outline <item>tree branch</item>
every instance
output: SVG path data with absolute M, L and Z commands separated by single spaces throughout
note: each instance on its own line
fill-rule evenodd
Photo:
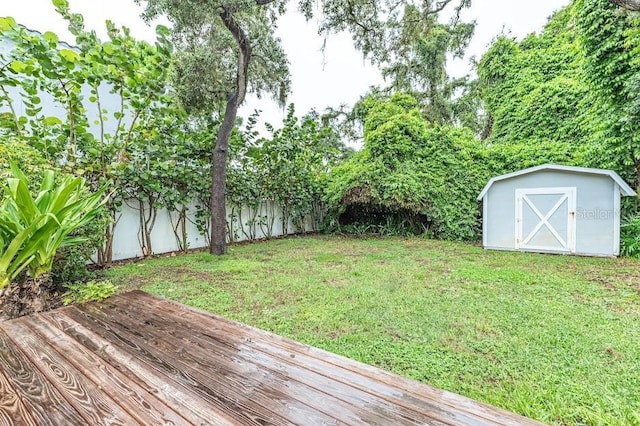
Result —
M 640 0 L 607 0 L 611 3 L 627 10 L 632 11 L 640 12 Z
M 226 28 L 230 31 L 237 43 L 239 50 L 238 62 L 236 78 L 237 87 L 236 88 L 236 102 L 238 106 L 243 102 L 247 91 L 248 81 L 248 69 L 252 53 L 252 48 L 246 34 L 236 21 L 231 10 L 225 7 L 220 16 Z M 267 4 L 271 0 L 256 0 L 257 4 Z
M 370 32 L 374 32 L 375 33 L 374 29 L 365 25 L 361 22 L 358 19 L 355 14 L 354 7 L 353 3 L 350 1 L 348 1 L 346 7 L 347 5 L 347 12 L 350 17 L 351 17 L 352 21 L 355 25 L 359 27 L 366 33 Z
M 448 5 L 452 0 L 442 0 L 444 1 L 437 2 L 435 8 L 427 10 L 427 15 L 436 14 L 437 14 L 443 11 Z

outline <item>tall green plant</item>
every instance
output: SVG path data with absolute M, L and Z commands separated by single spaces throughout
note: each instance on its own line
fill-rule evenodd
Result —
M 87 191 L 84 178 L 67 176 L 57 181 L 55 171 L 46 170 L 38 193 L 35 199 L 29 191 L 28 179 L 17 166 L 12 165 L 13 177 L 7 179 L 4 187 L 6 195 L 0 207 L 0 288 L 6 287 L 26 269 L 33 280 L 50 271 L 57 251 L 60 247 L 80 244 L 84 239 L 68 237 L 71 232 L 89 223 L 100 211 L 101 206 L 109 199 L 104 196 L 105 187 L 92 194 Z

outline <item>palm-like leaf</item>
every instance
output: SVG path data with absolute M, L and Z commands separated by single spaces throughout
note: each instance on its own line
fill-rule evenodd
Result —
M 6 286 L 20 273 L 27 268 L 31 276 L 35 278 L 51 270 L 56 251 L 63 245 L 71 245 L 81 243 L 81 239 L 68 237 L 72 231 L 85 225 L 95 217 L 109 197 L 104 197 L 105 187 L 92 194 L 86 190 L 84 178 L 65 176 L 61 182 L 56 182 L 54 171 L 45 171 L 38 195 L 34 199 L 28 189 L 28 179 L 16 166 L 12 165 L 13 177 L 8 179 L 5 187 L 6 197 L 0 205 L 0 288 Z

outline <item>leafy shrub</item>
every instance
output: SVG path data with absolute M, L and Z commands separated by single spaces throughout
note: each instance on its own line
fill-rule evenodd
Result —
M 4 181 L 8 178 L 13 176 L 11 170 L 10 163 L 19 164 L 21 169 L 26 175 L 30 177 L 30 189 L 35 190 L 40 182 L 43 175 L 43 171 L 47 169 L 55 169 L 38 151 L 28 145 L 23 141 L 17 138 L 12 137 L 0 136 L 0 180 Z
M 63 295 L 63 303 L 67 305 L 75 303 L 83 303 L 91 301 L 101 301 L 117 293 L 118 287 L 108 280 L 100 281 L 90 280 L 92 281 L 71 284 L 66 286 L 67 290 Z
M 365 139 L 364 149 L 357 153 L 348 161 L 333 169 L 327 179 L 326 190 L 329 212 L 327 225 L 329 230 L 360 234 L 364 233 L 384 235 L 424 235 L 447 240 L 476 240 L 480 232 L 480 208 L 476 198 L 490 177 L 545 163 L 575 165 L 581 162 L 581 150 L 569 143 L 548 141 L 535 144 L 506 144 L 484 145 L 468 130 L 445 125 L 431 125 L 423 118 L 414 101 L 408 95 L 396 94 L 386 100 L 375 98 L 363 102 Z
M 591 123 L 594 117 L 593 100 L 582 71 L 583 57 L 576 52 L 580 51 L 569 6 L 554 14 L 539 35 L 531 34 L 519 42 L 507 36 L 499 36 L 482 57 L 478 65 L 479 83 L 487 114 L 492 119 L 489 140 L 493 143 L 521 144 L 526 143 L 535 146 L 542 142 L 551 140 L 565 142 L 575 146 L 584 144 L 591 136 Z
M 62 247 L 57 253 L 53 263 L 52 274 L 53 283 L 56 288 L 62 288 L 65 284 L 77 282 L 84 282 L 96 278 L 95 273 L 90 268 L 92 262 L 92 258 L 100 247 L 104 244 L 104 230 L 111 219 L 106 209 L 102 206 L 92 221 L 71 233 L 71 237 L 79 239 L 81 242 L 75 245 Z
M 37 196 L 33 197 L 29 190 L 29 180 L 16 166 L 12 165 L 13 177 L 8 178 L 4 188 L 6 196 L 0 205 L 0 288 L 10 284 L 23 270 L 27 270 L 33 279 L 50 272 L 58 249 L 65 246 L 74 246 L 84 241 L 80 238 L 69 236 L 72 232 L 91 222 L 98 213 L 100 205 L 104 202 L 103 195 L 104 189 L 92 194 L 86 189 L 84 179 L 65 176 L 60 182 L 56 182 L 56 173 L 51 170 L 46 170 Z
M 104 229 L 108 220 L 106 213 L 103 208 L 96 218 L 82 228 L 72 232 L 71 237 L 79 238 L 84 241 L 73 247 L 62 247 L 57 253 L 53 263 L 52 275 L 54 287 L 59 288 L 65 283 L 87 280 L 93 278 L 93 274 L 88 270 L 87 265 L 99 246 L 103 244 Z M 45 170 L 52 170 L 56 171 L 55 179 L 58 184 L 68 175 L 52 165 L 36 150 L 18 138 L 12 137 L 2 137 L 0 141 L 0 179 L 5 180 L 13 175 L 10 167 L 10 163 L 20 164 L 20 168 L 29 178 L 29 189 L 33 192 L 37 192 Z
M 490 175 L 483 159 L 484 149 L 474 138 L 470 131 L 447 126 L 430 125 L 422 116 L 415 101 L 408 95 L 397 94 L 386 100 L 373 100 L 366 105 L 365 126 L 365 147 L 348 161 L 333 170 L 327 181 L 327 196 L 330 213 L 328 217 L 332 228 L 346 232 L 355 229 L 385 235 L 431 235 L 438 238 L 454 240 L 476 240 L 479 228 L 477 202 L 475 198 Z
M 635 216 L 629 216 L 625 217 L 621 226 L 621 231 L 620 240 L 621 244 L 620 251 L 621 255 L 632 257 L 640 257 L 640 214 L 636 214 Z

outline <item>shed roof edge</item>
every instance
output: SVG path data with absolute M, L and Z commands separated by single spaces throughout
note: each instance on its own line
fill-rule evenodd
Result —
M 621 195 L 626 196 L 635 196 L 636 193 L 615 171 L 604 169 L 589 168 L 583 167 L 558 165 L 554 164 L 545 164 L 524 169 L 514 172 L 494 177 L 489 180 L 477 198 L 478 201 L 482 200 L 492 185 L 496 182 L 531 173 L 543 170 L 555 170 L 590 174 L 605 175 L 610 177 L 620 188 Z

